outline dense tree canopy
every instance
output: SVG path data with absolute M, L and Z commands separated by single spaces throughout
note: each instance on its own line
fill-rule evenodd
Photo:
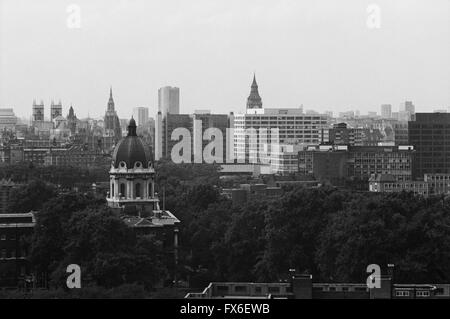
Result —
M 95 182 L 101 182 L 108 181 L 108 167 L 100 167 L 88 169 L 66 166 L 37 166 L 32 163 L 20 163 L 12 165 L 2 166 L 0 170 L 0 179 L 10 179 L 14 182 L 21 183 L 27 183 L 32 180 L 39 180 L 53 184 L 64 189 L 71 189 L 76 185 L 83 184 L 90 185 Z
M 421 197 L 408 193 L 386 194 L 363 192 L 353 192 L 328 186 L 310 189 L 299 186 L 287 186 L 278 199 L 252 198 L 245 204 L 237 205 L 219 193 L 222 185 L 216 165 L 180 164 L 160 162 L 157 167 L 160 198 L 164 197 L 165 207 L 181 219 L 178 278 L 189 282 L 192 288 L 204 288 L 210 281 L 276 281 L 284 279 L 290 269 L 312 274 L 315 281 L 336 282 L 364 282 L 368 264 L 378 264 L 384 269 L 388 263 L 396 264 L 396 281 L 406 283 L 450 282 L 450 199 L 443 197 Z M 94 287 L 117 288 L 117 294 L 149 288 L 167 273 L 162 243 L 151 236 L 139 237 L 106 207 L 103 198 L 81 193 L 57 194 L 56 188 L 41 181 L 33 181 L 14 192 L 11 208 L 18 212 L 39 210 L 31 250 L 31 262 L 37 271 L 48 273 L 52 284 L 59 286 L 66 276 L 65 267 L 71 263 L 82 263 L 85 280 Z

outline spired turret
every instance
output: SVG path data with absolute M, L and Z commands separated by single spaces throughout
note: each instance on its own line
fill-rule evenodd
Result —
M 252 82 L 250 95 L 249 96 L 247 100 L 247 109 L 258 109 L 262 108 L 262 100 L 260 96 L 258 91 L 258 87 L 255 74 L 254 75 L 253 82 Z

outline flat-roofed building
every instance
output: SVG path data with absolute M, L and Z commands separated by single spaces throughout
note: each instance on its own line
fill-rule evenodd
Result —
M 389 174 L 394 176 L 396 180 L 403 181 L 408 181 L 412 179 L 412 166 L 414 150 L 412 146 L 340 146 L 322 145 L 307 147 L 299 153 L 299 174 L 317 179 L 323 179 L 330 180 L 334 179 L 355 177 L 361 179 L 368 179 L 373 174 Z
M 415 147 L 416 153 L 413 170 L 414 178 L 423 179 L 424 174 L 450 174 L 450 113 L 416 113 L 415 120 L 408 123 L 408 129 L 409 143 Z
M 31 274 L 31 268 L 27 258 L 29 246 L 29 241 L 36 223 L 34 212 L 26 213 L 0 214 L 0 266 L 2 270 L 0 273 L 0 287 L 14 288 L 19 287 L 24 287 Z
M 194 292 L 188 293 L 184 298 L 189 299 L 299 299 L 448 299 L 450 296 L 450 284 L 401 284 L 393 283 L 393 277 L 386 275 L 381 276 L 380 287 L 370 289 L 366 283 L 339 283 L 313 282 L 312 275 L 294 275 L 290 279 L 283 282 L 267 282 L 263 283 L 251 282 L 211 282 L 202 292 Z
M 0 108 L 0 131 L 7 130 L 14 130 L 15 126 L 17 123 L 17 118 L 14 113 L 13 108 Z
M 428 182 L 422 181 L 413 181 L 409 180 L 403 181 L 398 181 L 394 176 L 387 174 L 373 174 L 369 179 L 369 191 L 373 192 L 388 193 L 396 193 L 404 191 L 407 192 L 412 192 L 416 195 L 420 195 L 427 196 L 430 194 L 430 186 Z
M 330 123 L 330 119 L 328 115 L 324 114 L 304 114 L 301 108 L 282 109 L 272 108 L 256 108 L 252 109 L 247 109 L 246 113 L 240 114 L 234 114 L 233 129 L 234 127 L 234 142 L 235 158 L 250 162 L 249 152 L 253 142 L 249 134 L 253 134 L 252 129 L 255 135 L 257 150 L 258 152 L 263 149 L 267 144 L 277 140 L 281 144 L 319 144 L 324 142 L 328 142 L 328 131 Z
M 431 194 L 450 194 L 450 174 L 425 174 L 424 177 L 424 181 L 429 184 L 429 189 Z

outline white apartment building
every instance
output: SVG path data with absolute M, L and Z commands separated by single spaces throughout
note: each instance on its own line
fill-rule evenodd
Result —
M 274 108 L 262 108 L 258 109 L 247 109 L 246 113 L 231 115 L 230 122 L 234 131 L 234 143 L 235 157 L 239 160 L 245 159 L 246 162 L 251 162 L 253 157 L 250 149 L 254 150 L 257 146 L 257 152 L 266 151 L 270 151 L 265 145 L 276 140 L 276 134 L 278 134 L 278 140 L 280 144 L 298 145 L 305 144 L 312 145 L 324 142 L 328 142 L 328 130 L 330 127 L 330 119 L 329 115 L 323 114 L 304 114 L 301 108 L 286 108 L 282 109 Z M 259 163 L 262 156 L 258 156 Z M 278 133 L 275 132 L 278 128 Z

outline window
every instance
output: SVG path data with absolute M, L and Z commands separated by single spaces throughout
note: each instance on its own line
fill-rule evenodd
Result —
M 141 196 L 141 184 L 139 183 L 138 182 L 135 186 L 135 197 L 140 198 Z
M 217 286 L 217 291 L 220 292 L 225 293 L 223 292 L 228 292 L 228 286 Z
M 279 287 L 269 287 L 268 290 L 269 293 L 279 293 L 280 291 Z
M 399 297 L 409 297 L 410 294 L 409 291 L 403 291 L 399 290 L 401 291 L 396 291 L 396 296 Z
M 430 296 L 430 292 L 428 291 L 417 291 L 416 294 L 417 297 L 428 297 Z
M 0 258 L 6 258 L 6 252 L 7 254 L 6 249 L 2 249 L 1 251 Z
M 438 295 L 443 295 L 444 293 L 444 288 L 437 288 L 435 294 Z
M 5 239 L 6 241 L 6 235 L 4 234 L 2 234 L 0 238 L 0 240 L 4 241 Z
M 120 195 L 121 197 L 125 197 L 126 195 L 126 185 L 123 183 L 121 183 L 120 186 Z
M 112 183 L 111 192 L 111 197 L 114 197 L 114 182 Z
M 236 286 L 235 288 L 235 292 L 246 292 L 247 288 L 246 286 Z

